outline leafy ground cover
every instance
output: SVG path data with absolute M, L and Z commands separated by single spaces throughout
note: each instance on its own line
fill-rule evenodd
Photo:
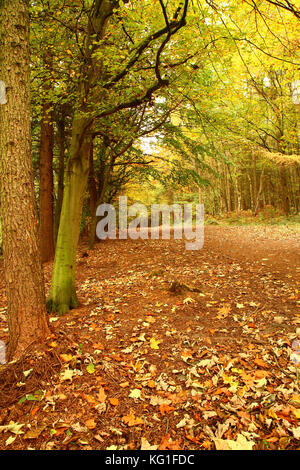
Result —
M 89 251 L 83 242 L 78 253 L 78 289 L 81 306 L 62 317 L 50 316 L 52 335 L 44 346 L 32 350 L 20 361 L 0 369 L 0 449 L 197 449 L 299 449 L 300 429 L 300 402 L 297 339 L 300 333 L 300 272 L 299 261 L 300 239 L 296 232 L 279 228 L 207 226 L 205 230 L 205 247 L 198 251 L 186 251 L 182 240 L 109 240 L 97 244 L 94 250 Z M 0 339 L 7 339 L 3 276 L 1 267 L 0 292 Z M 46 283 L 49 288 L 52 262 L 44 265 Z

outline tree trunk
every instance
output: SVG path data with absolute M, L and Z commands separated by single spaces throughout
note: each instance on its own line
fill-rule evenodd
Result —
M 90 232 L 89 243 L 89 247 L 91 250 L 94 246 L 96 237 L 96 228 L 97 224 L 101 217 L 96 216 L 96 210 L 99 205 L 103 203 L 109 201 L 105 201 L 106 194 L 111 175 L 114 167 L 115 158 L 112 154 L 108 163 L 103 166 L 103 171 L 101 175 L 100 183 L 98 187 L 98 197 L 96 201 L 94 212 L 94 216 L 92 216 L 91 227 Z
M 44 61 L 46 69 L 46 73 L 43 86 L 44 95 L 42 107 L 41 132 L 40 143 L 40 158 L 39 162 L 40 174 L 40 191 L 39 195 L 40 205 L 40 234 L 41 254 L 42 262 L 46 262 L 54 258 L 54 202 L 53 193 L 54 189 L 53 184 L 53 142 L 54 138 L 53 125 L 53 117 L 52 104 L 49 95 L 52 87 L 51 82 L 51 76 L 52 62 L 51 58 L 45 54 Z
M 93 120 L 89 113 L 88 99 L 101 75 L 101 61 L 94 56 L 95 49 L 93 43 L 96 35 L 98 41 L 103 38 L 108 20 L 117 2 L 110 0 L 105 1 L 96 0 L 93 5 L 88 24 L 84 48 L 85 54 L 85 60 L 81 68 L 81 78 L 78 85 L 77 94 L 77 110 L 73 118 L 71 142 L 68 161 L 65 173 L 65 183 L 63 201 L 56 247 L 54 266 L 50 292 L 47 304 L 48 310 L 58 312 L 62 314 L 78 305 L 75 286 L 76 251 L 79 239 L 82 210 L 89 172 L 90 147 L 92 138 L 90 132 Z
M 78 115 L 74 117 L 69 161 L 65 173 L 65 181 L 63 201 L 56 247 L 55 258 L 50 294 L 47 304 L 49 311 L 56 311 L 62 314 L 66 312 L 71 308 L 78 306 L 78 302 L 76 294 L 75 283 L 76 254 L 80 231 L 80 226 L 84 196 L 86 190 L 89 172 L 89 160 L 91 141 L 91 136 L 85 135 L 86 117 L 82 118 Z
M 288 190 L 287 176 L 287 172 L 286 168 L 282 165 L 280 167 L 280 172 L 281 190 L 282 208 L 285 215 L 289 215 L 290 209 L 290 204 Z
M 66 143 L 65 126 L 65 113 L 62 109 L 62 114 L 57 120 L 58 136 L 59 158 L 58 172 L 57 191 L 57 196 L 55 208 L 54 223 L 54 239 L 56 244 L 58 232 L 60 216 L 62 207 L 64 187 L 64 178 L 65 156 Z
M 255 211 L 255 204 L 257 200 L 258 189 L 257 174 L 257 159 L 256 155 L 255 155 L 252 150 L 252 155 L 253 173 L 253 189 L 252 206 L 252 210 Z
M 90 156 L 89 179 L 89 184 L 90 214 L 91 220 L 90 224 L 89 241 L 89 248 L 91 249 L 94 247 L 95 239 L 96 223 L 95 225 L 96 216 L 97 202 L 98 198 L 97 191 L 97 185 L 95 177 L 94 169 L 93 154 L 93 144 L 91 145 Z
M 259 188 L 257 194 L 256 200 L 255 202 L 254 213 L 255 217 L 258 213 L 260 197 L 263 190 L 264 176 L 264 169 L 263 167 L 260 177 Z
M 5 274 L 8 310 L 7 309 L 9 334 L 8 360 L 15 359 L 20 357 L 29 346 L 36 342 L 42 342 L 48 334 L 45 305 L 43 276 L 39 248 L 39 241 L 31 155 L 30 107 L 29 90 L 29 18 L 28 3 L 23 0 L 0 0 L 0 77 L 7 85 L 7 104 L 0 104 L 0 129 L 1 211 L 3 226 L 3 245 Z

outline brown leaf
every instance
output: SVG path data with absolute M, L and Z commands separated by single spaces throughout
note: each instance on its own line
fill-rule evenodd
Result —
M 104 403 L 107 397 L 106 393 L 105 392 L 103 387 L 100 387 L 97 398 L 100 403 Z

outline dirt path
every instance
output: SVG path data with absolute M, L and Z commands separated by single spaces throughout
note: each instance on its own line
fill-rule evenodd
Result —
M 0 427 L 12 421 L 23 425 L 24 433 L 15 435 L 9 431 L 0 433 L 0 448 L 19 449 L 137 449 L 141 448 L 178 449 L 214 449 L 233 445 L 256 449 L 299 449 L 299 426 L 300 398 L 295 365 L 291 359 L 300 324 L 299 267 L 299 239 L 295 234 L 284 232 L 284 238 L 275 230 L 226 227 L 206 227 L 204 249 L 197 251 L 186 251 L 182 240 L 109 240 L 98 244 L 94 250 L 88 252 L 84 244 L 79 249 L 77 284 L 81 307 L 60 318 L 54 316 L 50 318 L 53 335 L 43 349 L 31 354 L 21 363 L 14 365 L 13 374 L 0 377 Z M 1 284 L 0 311 L 0 339 L 6 338 L 4 289 Z M 46 264 L 45 277 L 49 288 L 52 264 Z
M 219 227 L 209 226 L 205 228 L 205 248 L 215 250 L 222 253 L 230 258 L 234 258 L 246 263 L 255 263 L 258 267 L 261 266 L 261 270 L 269 269 L 283 277 L 288 277 L 291 275 L 299 280 L 300 276 L 300 232 L 282 227 L 266 226 L 268 227 L 253 227 L 249 226 L 237 227 Z

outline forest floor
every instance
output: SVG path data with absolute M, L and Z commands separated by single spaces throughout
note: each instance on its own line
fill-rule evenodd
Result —
M 183 240 L 109 240 L 97 244 L 94 250 L 88 251 L 83 241 L 78 252 L 77 288 L 81 306 L 62 317 L 50 316 L 51 337 L 45 346 L 32 350 L 24 359 L 0 371 L 0 449 L 163 449 L 167 450 L 236 449 L 300 449 L 300 372 L 295 363 L 300 359 L 300 303 L 300 235 L 298 231 L 281 227 L 239 227 L 207 226 L 205 230 L 204 248 L 198 251 L 185 251 Z M 1 267 L 0 282 L 0 339 L 7 340 L 3 275 Z M 51 278 L 52 262 L 44 266 L 47 289 Z

